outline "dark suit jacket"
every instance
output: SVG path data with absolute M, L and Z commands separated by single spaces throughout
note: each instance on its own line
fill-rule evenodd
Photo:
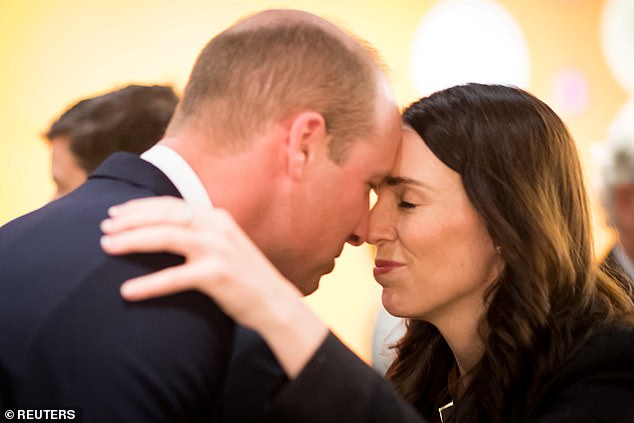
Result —
M 165 254 L 151 254 L 111 257 L 101 251 L 99 222 L 107 216 L 108 207 L 134 198 L 161 195 L 180 196 L 175 187 L 157 168 L 132 154 L 118 153 L 110 158 L 76 191 L 0 228 L 0 409 L 23 409 L 80 407 L 85 422 L 184 422 L 207 421 L 216 411 L 223 385 L 232 342 L 233 324 L 206 296 L 191 292 L 139 303 L 127 303 L 120 297 L 119 286 L 124 280 L 182 262 L 181 258 Z
M 334 335 L 330 334 L 297 378 L 286 383 L 265 395 L 256 394 L 256 400 L 270 396 L 269 402 L 255 407 L 264 412 L 259 421 L 251 416 L 251 421 L 297 422 L 302 423 L 424 423 L 425 421 L 412 406 L 401 399 L 389 383 L 346 348 Z M 634 329 L 604 329 L 595 335 L 563 364 L 558 372 L 542 389 L 533 403 L 528 406 L 524 421 L 533 423 L 634 422 Z M 254 391 L 263 386 L 269 390 L 271 385 L 267 383 L 260 385 L 263 372 L 259 373 L 260 379 L 244 380 L 244 389 Z M 244 390 L 242 398 L 248 405 L 250 401 Z

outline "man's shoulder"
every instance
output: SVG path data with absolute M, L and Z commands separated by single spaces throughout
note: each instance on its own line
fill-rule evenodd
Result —
M 18 305 L 2 310 L 3 334 L 14 335 L 11 347 L 0 352 L 0 365 L 10 370 L 11 380 L 6 382 L 15 401 L 25 404 L 41 401 L 57 404 L 64 402 L 82 405 L 85 412 L 102 412 L 111 421 L 139 417 L 136 421 L 168 421 L 175 415 L 183 415 L 180 421 L 202 421 L 198 416 L 210 417 L 220 396 L 227 364 L 230 357 L 234 323 L 208 298 L 199 293 L 191 292 L 135 303 L 126 303 L 119 293 L 119 286 L 126 279 L 169 265 L 177 264 L 183 259 L 173 256 L 152 254 L 123 257 L 96 257 L 91 265 L 86 263 L 75 280 L 70 280 L 40 277 L 37 287 L 29 278 L 20 281 L 26 288 L 19 291 Z M 134 404 L 133 398 L 142 399 L 144 405 Z

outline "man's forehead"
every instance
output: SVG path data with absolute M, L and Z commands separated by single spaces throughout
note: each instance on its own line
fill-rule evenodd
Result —
M 363 168 L 370 178 L 374 180 L 378 183 L 390 174 L 394 166 L 397 157 L 401 149 L 401 141 L 400 130 L 391 137 L 382 137 L 378 139 L 370 140 L 363 142 L 365 144 L 364 153 L 359 155 L 359 166 Z

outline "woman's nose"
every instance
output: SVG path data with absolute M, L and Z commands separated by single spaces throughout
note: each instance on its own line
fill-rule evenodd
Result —
M 379 199 L 370 213 L 368 233 L 368 237 L 367 242 L 371 244 L 376 244 L 381 241 L 386 240 L 393 240 L 395 233 L 392 220 L 392 213 L 387 202 L 383 200 Z

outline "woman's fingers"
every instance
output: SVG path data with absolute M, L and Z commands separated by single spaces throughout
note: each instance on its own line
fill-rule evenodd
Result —
M 178 255 L 186 256 L 191 251 L 195 251 L 198 246 L 196 235 L 191 229 L 167 225 L 157 225 L 125 230 L 126 231 L 104 236 L 100 240 L 103 251 L 112 255 L 120 255 L 134 253 L 143 253 L 166 252 Z
M 198 280 L 198 276 L 195 271 L 193 273 L 190 266 L 182 265 L 170 267 L 157 272 L 129 280 L 123 283 L 120 289 L 121 294 L 127 301 L 136 301 L 159 297 L 193 289 L 195 289 L 194 282 Z
M 133 200 L 127 202 L 110 208 L 108 212 L 109 218 L 104 220 L 101 224 L 102 231 L 106 234 L 111 234 L 138 227 L 160 224 L 187 225 L 193 221 L 196 213 L 184 200 L 173 197 L 152 197 Z

